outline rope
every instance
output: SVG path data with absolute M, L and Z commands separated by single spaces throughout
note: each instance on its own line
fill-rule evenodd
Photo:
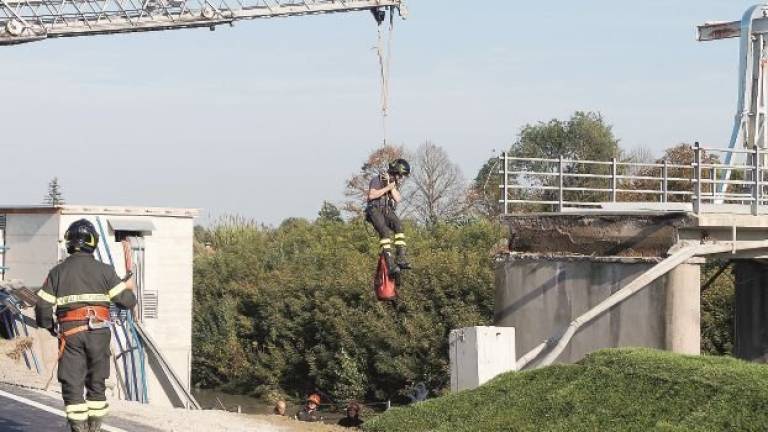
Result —
M 382 118 L 383 142 L 386 146 L 388 135 L 389 96 L 390 65 L 391 63 L 394 27 L 394 14 L 392 8 L 390 10 L 387 41 L 385 46 L 381 22 L 378 23 L 377 30 L 378 35 L 377 40 L 376 51 L 379 63 L 379 70 L 381 85 L 381 94 L 380 98 Z

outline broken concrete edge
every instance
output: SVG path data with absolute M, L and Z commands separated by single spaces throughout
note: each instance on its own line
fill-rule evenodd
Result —
M 585 261 L 601 263 L 617 263 L 628 264 L 647 263 L 654 264 L 663 260 L 659 257 L 646 257 L 638 256 L 634 257 L 626 256 L 601 256 L 574 254 L 539 253 L 508 252 L 497 254 L 494 258 L 494 262 L 497 264 L 516 261 L 550 261 L 573 262 Z
M 508 251 L 540 254 L 597 256 L 606 257 L 663 257 L 668 255 L 668 251 L 678 242 L 680 229 L 697 225 L 697 218 L 692 214 L 681 212 L 660 213 L 656 212 L 624 213 L 609 212 L 611 213 L 583 213 L 523 214 L 506 216 L 501 220 L 509 229 Z

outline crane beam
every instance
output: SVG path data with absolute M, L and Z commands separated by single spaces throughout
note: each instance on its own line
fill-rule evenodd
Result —
M 697 27 L 698 41 L 704 42 L 730 38 L 736 38 L 742 35 L 742 21 L 733 21 L 731 22 L 714 22 L 706 23 Z M 752 21 L 752 35 L 768 33 L 768 18 L 762 17 Z
M 385 8 L 398 9 L 401 16 L 406 17 L 404 0 L 0 0 L 0 45 L 9 45 L 37 41 L 50 38 L 167 30 L 176 29 L 206 27 L 214 28 L 219 25 L 254 19 L 361 11 Z

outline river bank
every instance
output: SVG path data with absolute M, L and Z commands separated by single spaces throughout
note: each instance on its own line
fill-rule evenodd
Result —
M 289 417 L 271 415 L 267 412 L 250 414 L 231 412 L 215 409 L 193 410 L 148 405 L 111 398 L 108 390 L 108 396 L 110 407 L 110 416 L 125 419 L 148 426 L 157 430 L 171 432 L 238 432 L 242 431 L 277 432 L 330 432 L 347 430 L 330 424 L 308 423 L 299 422 Z M 60 399 L 60 389 L 54 378 L 49 390 L 44 390 L 50 372 L 42 374 L 37 374 L 26 367 L 23 359 L 14 355 L 18 341 L 8 341 L 0 339 L 0 383 L 17 386 Z

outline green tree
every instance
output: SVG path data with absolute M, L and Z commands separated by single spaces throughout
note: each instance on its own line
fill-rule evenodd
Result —
M 324 201 L 322 206 L 318 213 L 318 221 L 333 222 L 343 222 L 340 210 L 333 204 L 327 201 Z
M 443 390 L 449 381 L 447 334 L 453 328 L 491 323 L 493 314 L 494 271 L 490 252 L 503 236 L 500 224 L 480 220 L 461 225 L 439 223 L 429 228 L 419 225 L 405 224 L 414 263 L 419 264 L 403 278 L 398 305 L 377 301 L 371 288 L 377 255 L 377 242 L 370 236 L 361 217 L 346 223 L 311 222 L 300 219 L 289 219 L 276 228 L 260 226 L 242 219 L 228 218 L 205 230 L 196 230 L 194 281 L 193 351 L 193 380 L 197 385 L 263 396 L 274 392 L 297 396 L 318 389 L 339 400 L 351 398 L 406 400 L 403 393 L 414 382 L 424 382 L 430 390 Z
M 65 204 L 65 202 L 61 186 L 59 182 L 58 177 L 54 177 L 48 184 L 48 190 L 46 196 L 44 197 L 43 204 L 50 206 L 57 206 Z
M 567 160 L 584 160 L 609 161 L 614 157 L 621 157 L 620 141 L 615 137 L 612 128 L 599 113 L 589 112 L 576 112 L 567 120 L 552 120 L 524 126 L 519 133 L 517 140 L 509 147 L 508 156 L 527 158 L 557 159 L 561 156 Z M 544 188 L 557 186 L 557 176 L 531 176 L 523 172 L 529 171 L 557 173 L 559 169 L 558 164 L 526 161 L 521 163 L 509 162 L 507 169 L 511 171 L 523 173 L 510 175 L 510 183 L 525 187 L 511 192 L 510 198 L 552 201 L 556 200 L 556 192 Z M 480 203 L 488 208 L 493 200 L 486 198 L 498 196 L 497 189 L 501 178 L 494 182 L 486 181 L 492 173 L 498 171 L 499 165 L 496 159 L 492 158 L 482 167 L 475 180 L 473 195 L 485 199 Z M 609 174 L 609 166 L 577 163 L 568 163 L 563 167 L 566 174 Z M 607 188 L 607 181 L 603 179 L 576 178 L 571 177 L 564 182 L 566 187 L 583 188 Z M 565 195 L 565 201 L 606 201 L 608 196 L 604 193 L 569 191 Z M 542 210 L 539 206 L 523 206 L 518 209 L 523 211 Z M 486 208 L 485 214 L 494 214 Z

